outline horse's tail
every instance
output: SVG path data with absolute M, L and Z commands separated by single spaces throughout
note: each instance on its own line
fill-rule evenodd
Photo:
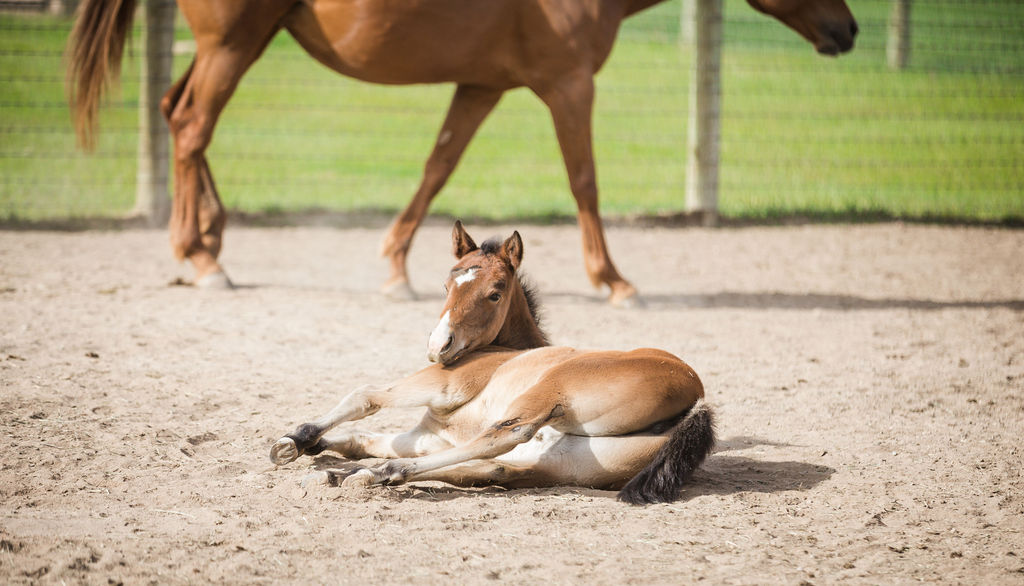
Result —
M 90 150 L 94 147 L 99 103 L 105 90 L 111 81 L 116 81 L 120 73 L 120 65 L 125 41 L 130 31 L 137 0 L 83 0 L 80 5 L 66 51 L 67 66 L 66 81 L 69 102 L 79 143 L 82 148 Z
M 672 428 L 670 437 L 659 450 L 652 461 L 623 487 L 617 496 L 619 500 L 636 505 L 674 501 L 678 496 L 684 484 L 710 453 L 714 446 L 715 436 L 713 412 L 703 399 L 699 399 L 681 420 Z

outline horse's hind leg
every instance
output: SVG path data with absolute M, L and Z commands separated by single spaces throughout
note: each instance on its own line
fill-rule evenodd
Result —
M 196 57 L 189 69 L 165 95 L 161 105 L 172 134 L 174 149 L 174 197 L 169 227 L 173 252 L 179 260 L 189 259 L 196 270 L 196 285 L 203 287 L 231 287 L 217 260 L 221 246 L 226 214 L 218 194 L 205 154 L 219 116 L 244 73 L 261 53 L 277 30 L 280 17 L 268 12 L 241 22 L 244 17 L 241 4 L 235 15 L 205 14 L 211 7 L 201 2 L 181 2 L 181 8 L 192 25 L 197 39 Z M 245 28 L 243 35 L 230 27 Z
M 583 251 L 586 270 L 594 285 L 607 284 L 611 290 L 610 301 L 617 305 L 632 305 L 637 302 L 636 289 L 618 273 L 609 255 L 598 207 L 598 193 L 592 147 L 592 110 L 594 95 L 593 79 L 589 72 L 582 71 L 565 76 L 556 83 L 541 90 L 535 90 L 550 110 L 569 179 L 571 190 L 578 207 L 578 218 L 583 244 Z
M 382 290 L 387 294 L 397 298 L 413 298 L 414 294 L 409 284 L 406 269 L 406 260 L 413 236 L 426 213 L 431 202 L 450 176 L 469 142 L 478 128 L 500 99 L 504 91 L 476 86 L 459 85 L 456 91 L 434 147 L 426 163 L 420 186 L 405 210 L 396 217 L 381 245 L 381 254 L 389 259 L 390 275 Z

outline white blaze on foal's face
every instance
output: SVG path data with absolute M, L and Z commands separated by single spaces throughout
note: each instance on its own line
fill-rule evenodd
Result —
M 457 277 L 456 276 L 454 280 L 457 286 L 472 281 L 476 278 L 476 274 L 479 269 L 472 268 Z

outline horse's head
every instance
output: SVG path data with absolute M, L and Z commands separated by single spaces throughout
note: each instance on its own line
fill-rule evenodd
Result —
M 753 8 L 778 19 L 813 44 L 819 53 L 827 55 L 837 55 L 848 51 L 853 48 L 855 37 L 858 31 L 857 23 L 844 0 L 746 0 Z
M 447 296 L 440 320 L 430 336 L 428 344 L 428 358 L 433 362 L 448 364 L 469 352 L 494 342 L 505 324 L 514 295 L 523 296 L 516 272 L 523 258 L 523 242 L 517 231 L 503 242 L 487 241 L 479 248 L 457 220 L 453 232 L 453 253 L 458 260 L 447 277 L 444 285 Z

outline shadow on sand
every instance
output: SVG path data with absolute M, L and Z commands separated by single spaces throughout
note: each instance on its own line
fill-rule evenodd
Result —
M 815 294 L 816 293 L 800 294 L 776 292 L 761 292 L 749 293 L 724 291 L 705 295 L 669 294 L 640 294 L 643 300 L 650 309 L 664 309 L 692 308 L 697 309 L 779 309 L 805 310 L 816 309 L 845 311 L 899 309 L 926 310 L 961 309 L 990 309 L 1003 308 L 1015 311 L 1024 311 L 1024 299 L 1013 299 L 982 301 L 969 300 L 949 301 L 938 301 L 922 299 L 870 298 L 847 295 Z M 545 300 L 565 300 L 575 303 L 605 304 L 605 300 L 597 296 L 591 296 L 574 293 L 556 292 L 542 295 Z

